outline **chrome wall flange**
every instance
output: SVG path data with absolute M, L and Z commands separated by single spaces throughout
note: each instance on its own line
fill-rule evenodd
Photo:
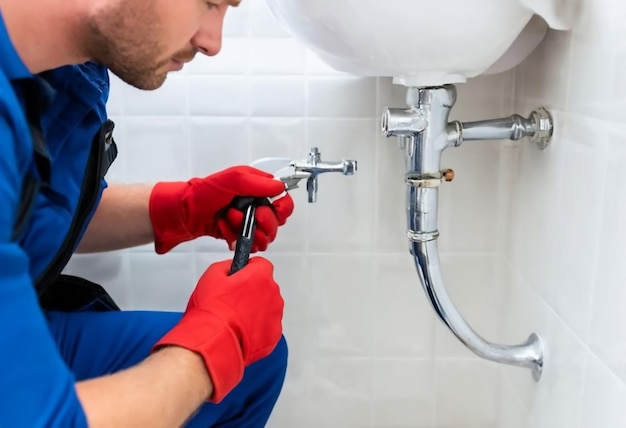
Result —
M 535 125 L 536 129 L 535 134 L 530 137 L 532 142 L 534 142 L 540 150 L 544 150 L 549 146 L 552 139 L 554 128 L 554 124 L 552 116 L 546 108 L 541 107 L 530 113 L 530 119 Z

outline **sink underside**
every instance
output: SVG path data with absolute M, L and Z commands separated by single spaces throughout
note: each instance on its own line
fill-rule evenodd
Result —
M 524 59 L 543 39 L 548 27 L 544 20 L 532 17 L 536 14 L 519 0 L 442 0 L 436 1 L 412 0 L 267 0 L 270 10 L 284 27 L 318 54 L 322 60 L 337 70 L 364 76 L 393 76 L 397 83 L 413 86 L 428 86 L 460 82 L 484 72 L 499 72 L 516 65 Z M 542 6 L 559 0 L 543 0 Z

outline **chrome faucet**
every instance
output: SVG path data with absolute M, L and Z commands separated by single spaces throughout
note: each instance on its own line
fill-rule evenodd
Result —
M 260 159 L 252 163 L 253 166 L 271 173 L 278 179 L 284 182 L 286 186 L 286 190 L 291 190 L 299 187 L 298 185 L 301 180 L 306 179 L 306 184 L 308 195 L 308 202 L 313 203 L 317 201 L 318 181 L 318 175 L 331 172 L 340 173 L 346 176 L 355 174 L 357 170 L 357 160 L 328 161 L 324 162 L 321 158 L 321 153 L 317 147 L 312 147 L 306 159 L 302 161 L 295 161 L 284 158 L 268 158 Z
M 528 119 L 515 114 L 507 118 L 468 123 L 448 122 L 449 113 L 456 100 L 456 89 L 452 84 L 439 87 L 416 87 L 408 88 L 406 101 L 409 107 L 405 109 L 385 108 L 382 119 L 382 132 L 387 137 L 396 136 L 406 158 L 407 212 L 407 237 L 421 283 L 437 315 L 459 340 L 477 355 L 493 361 L 530 368 L 535 380 L 539 380 L 543 367 L 543 347 L 540 339 L 533 332 L 525 343 L 518 345 L 501 345 L 488 342 L 477 334 L 467 323 L 451 301 L 445 289 L 439 259 L 437 240 L 439 233 L 437 224 L 438 188 L 443 182 L 453 180 L 453 170 L 442 170 L 440 165 L 442 153 L 446 148 L 459 146 L 463 141 L 480 140 L 531 138 L 540 149 L 545 149 L 550 142 L 553 126 L 552 119 L 548 111 L 542 108 L 533 111 Z
M 296 177 L 307 173 L 307 182 L 308 202 L 313 203 L 317 201 L 318 177 L 321 173 L 336 172 L 346 175 L 353 175 L 357 170 L 357 160 L 347 160 L 324 162 L 321 159 L 321 154 L 317 147 L 313 147 L 309 153 L 306 162 L 294 162 L 293 165 Z

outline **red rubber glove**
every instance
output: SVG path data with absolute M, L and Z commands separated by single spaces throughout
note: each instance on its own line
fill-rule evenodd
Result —
M 256 210 L 256 228 L 251 252 L 264 251 L 276 236 L 278 227 L 284 224 L 294 208 L 293 200 L 285 191 L 285 184 L 262 171 L 248 166 L 235 166 L 203 178 L 194 178 L 186 182 L 161 182 L 156 184 L 150 196 L 149 211 L 155 238 L 155 249 L 158 254 L 164 254 L 180 243 L 205 235 L 226 240 L 230 246 L 237 238 L 241 232 L 244 213 L 236 209 L 228 207 L 236 196 L 249 197 L 273 197 L 286 193 L 270 206 L 259 206 Z
M 216 263 L 210 266 L 200 279 L 196 288 L 192 294 L 186 310 L 178 324 L 171 330 L 153 347 L 153 351 L 163 346 L 179 346 L 198 353 L 203 357 L 213 385 L 213 394 L 209 401 L 218 403 L 241 381 L 245 367 L 254 362 L 269 355 L 280 340 L 282 332 L 281 322 L 284 304 L 278 286 L 273 280 L 273 265 L 264 258 L 256 257 L 250 259 L 248 265 L 229 277 L 230 260 Z

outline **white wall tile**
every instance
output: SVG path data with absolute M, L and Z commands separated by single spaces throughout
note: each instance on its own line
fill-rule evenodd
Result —
M 561 182 L 562 187 L 559 191 L 559 202 L 554 213 L 558 220 L 555 226 L 555 235 L 556 251 L 548 256 L 554 273 L 552 280 L 544 283 L 542 289 L 543 296 L 556 312 L 579 337 L 586 338 L 589 330 L 591 311 L 591 303 L 598 260 L 599 243 L 597 239 L 601 231 L 602 215 L 602 205 L 606 195 L 597 190 L 605 187 L 608 140 L 605 130 L 600 121 L 587 117 L 564 115 L 559 118 L 566 124 L 560 136 L 560 144 L 554 147 L 563 161 Z M 577 248 L 577 251 L 563 251 Z
M 556 315 L 550 307 L 528 284 L 521 276 L 512 271 L 509 273 L 508 302 L 505 306 L 507 315 L 505 334 L 517 343 L 523 342 L 530 333 L 536 333 L 540 338 L 544 347 L 544 368 L 540 382 L 534 381 L 529 369 L 514 367 L 505 367 L 501 369 L 522 399 L 530 417 L 536 422 L 538 428 L 559 426 L 578 427 L 580 422 L 584 376 L 588 353 L 580 338 Z
M 623 304 L 626 299 L 626 271 L 624 262 L 623 249 L 626 230 L 624 223 L 624 215 L 626 215 L 626 200 L 621 197 L 626 190 L 626 182 L 622 177 L 622 171 L 626 155 L 624 133 L 620 132 L 625 126 L 610 133 L 609 159 L 605 165 L 606 171 L 604 190 L 600 192 L 604 198 L 602 206 L 603 219 L 599 239 L 598 255 L 599 259 L 597 274 L 594 278 L 595 291 L 591 329 L 589 337 L 589 345 L 603 363 L 607 365 L 622 381 L 626 383 L 626 337 L 623 333 L 623 327 L 626 322 L 626 315 Z
M 506 372 L 514 390 L 522 396 L 530 418 L 540 427 L 567 426 L 619 426 L 622 422 L 621 408 L 614 405 L 616 399 L 623 403 L 625 342 L 619 327 L 623 312 L 619 303 L 623 298 L 620 276 L 623 241 L 620 237 L 622 180 L 621 175 L 623 113 L 620 69 L 621 53 L 626 47 L 622 40 L 624 29 L 622 18 L 626 10 L 623 4 L 610 0 L 595 2 L 584 0 L 578 26 L 570 33 L 550 32 L 545 43 L 516 70 L 516 109 L 535 107 L 542 104 L 551 108 L 556 122 L 553 146 L 542 153 L 528 146 L 521 146 L 511 173 L 518 177 L 513 183 L 508 260 L 513 270 L 521 275 L 516 287 L 517 293 L 506 309 L 520 333 L 523 318 L 529 319 L 545 342 L 547 355 L 545 376 L 535 386 Z
M 248 81 L 243 76 L 218 76 L 195 75 L 186 77 L 188 81 L 189 101 L 189 113 L 194 116 L 215 116 L 219 117 L 224 116 L 247 116 L 249 109 L 249 97 Z
M 436 421 L 434 426 L 438 428 L 463 426 L 465 428 L 496 428 L 497 404 L 498 368 L 484 361 L 442 360 L 435 360 Z
M 516 97 L 517 109 L 526 113 L 526 107 L 535 108 L 547 103 L 547 107 L 552 109 L 565 110 L 568 102 L 568 96 L 572 42 L 572 32 L 549 30 L 544 40 L 537 48 L 518 68 L 516 78 Z M 520 109 L 521 105 L 525 107 Z
M 305 69 L 305 49 L 303 45 L 295 40 L 290 38 L 260 38 L 251 40 L 250 63 L 250 73 L 254 75 L 262 74 L 271 75 L 280 75 L 287 74 L 300 75 L 304 73 Z
M 310 333 L 313 328 L 311 310 L 309 299 L 310 293 L 308 277 L 308 264 L 306 258 L 301 254 L 276 254 L 271 251 L 262 255 L 271 260 L 275 267 L 274 276 L 281 289 L 285 304 L 283 324 L 284 333 L 289 349 L 287 377 L 278 403 L 268 426 L 272 427 L 295 426 L 314 426 L 315 418 L 303 417 L 311 413 L 311 397 L 315 364 L 314 344 Z M 306 421 L 311 421 L 313 425 L 308 425 Z
M 434 374 L 432 368 L 433 360 L 404 360 L 392 359 L 386 360 L 382 359 L 374 361 L 373 374 L 373 428 L 431 428 L 434 422 L 435 396 L 432 392 L 434 388 Z
M 379 136 L 377 140 L 377 148 L 376 165 L 377 177 L 382 178 L 376 181 L 376 205 L 377 225 L 375 238 L 377 252 L 400 252 L 408 254 L 409 246 L 406 236 L 407 227 L 406 210 L 406 186 L 404 182 L 406 170 L 404 152 L 400 150 L 395 138 L 386 138 Z
M 433 357 L 435 324 L 439 322 L 433 310 L 417 277 L 415 265 L 411 256 L 407 253 L 383 255 L 378 257 L 378 268 L 377 272 L 374 316 L 377 321 L 374 329 L 374 356 L 384 358 L 419 358 L 424 359 Z
M 312 404 L 310 417 L 312 416 L 316 422 L 316 426 L 332 427 L 361 428 L 373 427 L 372 415 L 373 381 L 373 362 L 369 359 L 320 359 L 316 361 L 311 400 Z
M 249 120 L 243 117 L 216 118 L 199 116 L 190 118 L 188 123 L 191 147 L 191 175 L 202 177 L 235 165 L 246 165 L 251 162 L 249 137 L 250 133 L 250 127 Z
M 611 96 L 614 89 L 615 73 L 619 72 L 614 66 L 617 57 L 611 54 L 612 44 L 599 44 L 589 37 L 588 32 L 581 27 L 582 32 L 576 31 L 573 36 L 573 43 L 571 63 L 571 71 L 568 89 L 568 110 L 573 113 L 602 119 L 610 115 L 614 108 L 613 104 L 605 101 Z M 590 81 L 594 81 L 593 90 L 587 90 Z
M 306 140 L 306 120 L 302 117 L 252 117 L 250 121 L 250 136 L 252 159 L 256 160 L 267 157 L 286 157 L 292 160 L 305 160 L 310 150 Z
M 559 249 L 557 238 L 558 225 L 561 220 L 559 210 L 563 176 L 563 160 L 559 153 L 559 146 L 566 143 L 556 138 L 552 146 L 542 152 L 534 146 L 529 144 L 520 145 L 516 164 L 510 166 L 514 171 L 511 193 L 515 195 L 511 200 L 511 217 L 508 221 L 510 238 L 507 254 L 513 264 L 530 280 L 531 284 L 539 289 L 549 287 L 554 282 L 554 266 L 551 258 Z M 559 111 L 552 111 L 558 128 L 563 125 Z M 538 244 L 542 251 L 536 251 Z M 558 135 L 559 129 L 554 131 Z
M 373 78 L 335 77 L 311 77 L 307 83 L 308 98 L 307 96 L 308 115 L 314 117 L 373 117 L 379 114 L 376 110 L 376 90 L 377 80 Z
M 125 141 L 118 141 L 118 145 L 123 147 L 125 154 L 133 164 L 127 170 L 127 176 L 130 183 L 153 183 L 157 181 L 188 179 L 190 170 L 190 143 L 185 118 L 181 116 L 161 117 L 138 116 L 126 118 L 126 126 Z
M 481 142 L 475 143 L 469 142 L 456 149 L 450 149 L 444 153 L 442 160 L 442 168 L 452 168 L 455 172 L 455 177 L 452 182 L 443 184 L 439 189 L 439 223 L 441 250 L 448 252 L 495 252 L 498 244 L 497 235 L 498 220 L 496 215 L 489 214 L 497 212 L 497 199 L 492 196 L 499 193 L 499 142 Z
M 319 419 L 313 409 L 311 401 L 314 368 L 313 364 L 314 358 L 299 358 L 295 360 L 291 355 L 291 344 L 290 347 L 290 359 L 288 362 L 288 369 L 286 377 L 281 393 L 268 422 L 267 428 L 277 428 L 295 426 L 306 428 L 317 428 Z
M 193 61 L 185 65 L 182 73 L 192 75 L 244 75 L 249 71 L 250 53 L 250 44 L 246 39 L 240 38 L 224 37 L 222 45 L 222 50 L 218 55 L 209 57 L 198 53 Z M 192 88 L 192 95 L 198 93 Z
M 475 121 L 498 118 L 505 116 L 504 111 L 508 116 L 513 99 L 515 79 L 515 73 L 512 71 L 491 75 L 478 76 L 465 83 L 456 85 L 457 93 L 457 100 L 450 114 L 450 120 L 458 120 L 462 122 Z M 467 142 L 466 145 L 481 145 L 485 142 Z M 525 114 L 529 112 L 517 112 L 520 114 Z
M 289 34 L 278 24 L 265 2 L 251 1 L 246 7 L 248 8 L 250 15 L 250 28 L 252 37 L 257 38 L 269 37 L 274 38 L 279 37 L 290 38 Z
M 144 310 L 183 311 L 199 277 L 194 274 L 194 259 L 193 254 L 169 254 L 165 256 L 159 256 L 155 254 L 139 253 L 130 253 L 126 256 L 129 258 L 130 268 L 128 291 L 129 299 L 129 309 Z M 155 269 L 155 265 L 159 265 L 159 269 Z
M 583 392 L 583 396 L 582 419 L 580 428 L 594 428 L 598 427 L 609 428 L 620 428 L 626 425 L 626 408 L 623 403 L 626 403 L 626 388 L 622 380 L 614 376 L 604 363 L 599 360 L 594 358 L 590 358 L 586 370 L 586 377 Z
M 317 202 L 309 205 L 309 236 L 310 250 L 318 252 L 357 252 L 372 251 L 374 239 L 375 209 L 374 202 L 375 175 L 374 171 L 375 163 L 376 141 L 373 134 L 376 125 L 374 120 L 310 119 L 307 123 L 307 139 L 309 147 L 318 147 L 322 161 L 336 163 L 344 160 L 357 160 L 358 170 L 354 175 L 345 176 L 339 173 L 326 173 L 318 176 Z
M 626 87 L 622 80 L 621 73 L 615 72 L 612 87 L 612 92 L 614 101 L 611 103 L 613 107 L 607 116 L 617 123 L 622 124 L 626 123 Z M 615 55 L 615 59 L 614 66 L 615 70 L 623 70 L 626 64 L 626 54 L 622 52 Z
M 515 389 L 505 376 L 499 376 L 500 383 L 498 392 L 499 396 L 498 421 L 496 426 L 504 428 L 536 428 L 536 424 L 532 420 L 529 415 L 527 409 L 515 390 Z
M 250 101 L 251 114 L 257 116 L 269 116 L 300 117 L 304 115 L 305 109 L 305 84 L 304 80 L 301 76 L 295 77 L 284 77 L 272 76 L 270 77 L 252 77 L 250 83 Z
M 225 17 L 223 31 L 223 35 L 225 38 L 236 37 L 244 37 L 249 36 L 250 32 L 251 15 L 255 12 L 253 7 L 256 2 L 241 2 L 243 3 L 236 8 L 230 8 Z
M 309 246 L 307 225 L 309 224 L 310 209 L 308 205 L 306 193 L 303 189 L 297 189 L 289 193 L 294 202 L 294 212 L 288 219 L 286 224 L 280 227 L 277 237 L 268 250 L 268 252 L 287 252 L 306 253 Z
M 177 73 L 169 76 L 161 88 L 157 91 L 143 91 L 135 88 L 129 85 L 118 85 L 115 89 L 120 91 L 119 97 L 123 97 L 123 110 L 125 115 L 140 116 L 182 116 L 188 114 L 188 105 L 187 92 L 188 82 L 182 74 Z
M 366 358 L 372 355 L 375 321 L 372 315 L 374 308 L 374 282 L 376 266 L 372 257 L 337 253 L 333 255 L 312 255 L 308 257 L 310 289 L 309 304 L 314 329 L 310 338 L 316 345 L 316 352 L 318 357 L 332 358 L 345 357 L 357 357 Z

